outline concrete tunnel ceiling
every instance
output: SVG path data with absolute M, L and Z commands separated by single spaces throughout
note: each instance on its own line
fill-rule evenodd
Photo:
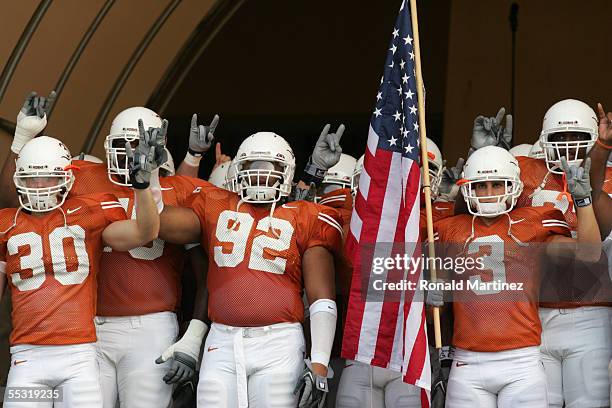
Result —
M 176 62 L 181 61 L 181 68 L 188 68 L 191 61 L 199 56 L 221 27 L 244 2 L 233 0 L 167 0 L 161 1 L 139 0 L 61 0 L 25 0 L 3 4 L 3 15 L 9 16 L 0 27 L 0 125 L 5 133 L 0 139 L 3 160 L 7 150 L 16 114 L 26 94 L 32 89 L 45 94 L 54 89 L 58 90 L 58 96 L 45 133 L 63 139 L 75 155 L 80 151 L 91 151 L 98 155 L 102 155 L 102 141 L 113 117 L 127 106 L 146 105 L 154 94 L 159 95 L 160 85 L 168 96 L 174 91 L 167 83 L 168 75 L 177 80 Z

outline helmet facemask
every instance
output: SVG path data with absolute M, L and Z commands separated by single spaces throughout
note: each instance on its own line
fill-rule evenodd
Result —
M 518 199 L 522 192 L 523 184 L 519 178 L 512 178 L 493 176 L 482 176 L 484 177 L 464 181 L 461 186 L 461 191 L 468 206 L 468 210 L 472 215 L 490 218 L 498 216 L 512 211 L 515 206 Z M 504 192 L 502 194 L 480 195 L 477 192 L 477 188 L 487 181 L 494 183 L 502 183 Z
M 107 169 L 109 180 L 115 184 L 122 186 L 131 187 L 132 185 L 129 180 L 129 167 L 126 153 L 125 144 L 126 142 L 130 142 L 133 148 L 139 143 L 139 135 L 134 133 L 121 133 L 119 134 L 112 134 L 107 136 L 104 143 L 104 147 L 106 152 L 107 165 Z
M 46 170 L 35 171 L 19 169 L 14 173 L 14 183 L 17 189 L 21 206 L 27 210 L 34 212 L 45 212 L 53 210 L 60 207 L 65 201 L 74 181 L 74 177 L 71 169 L 61 169 L 59 168 L 52 171 Z
M 430 158 L 428 161 L 430 181 L 430 187 L 432 198 L 433 199 L 437 198 L 439 194 L 439 189 L 442 179 L 442 174 L 444 170 L 444 166 L 440 166 L 440 165 Z
M 564 173 L 561 167 L 561 157 L 565 157 L 569 165 L 579 166 L 595 142 L 595 140 L 591 134 L 583 132 L 557 132 L 557 133 L 542 134 L 540 142 L 543 148 L 545 161 L 548 169 L 551 173 L 560 174 Z
M 234 183 L 239 194 L 243 202 L 258 203 L 274 203 L 279 201 L 283 197 L 288 196 L 291 190 L 291 178 L 292 170 L 290 166 L 282 161 L 278 160 L 271 160 L 268 158 L 261 158 L 245 156 L 235 162 L 235 170 Z

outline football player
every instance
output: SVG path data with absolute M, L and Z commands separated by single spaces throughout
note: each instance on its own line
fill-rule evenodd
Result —
M 539 311 L 543 329 L 541 350 L 548 380 L 549 403 L 551 407 L 572 406 L 609 406 L 609 384 L 607 372 L 607 363 L 612 356 L 612 303 L 598 302 L 576 302 L 560 301 L 542 303 Z M 570 164 L 580 165 L 589 149 L 594 145 L 598 137 L 597 115 L 586 103 L 572 99 L 566 99 L 554 104 L 545 114 L 539 142 L 544 154 L 543 160 L 530 157 L 518 157 L 524 189 L 517 202 L 517 207 L 552 207 L 561 210 L 574 235 L 578 227 L 577 208 L 590 205 L 590 197 L 580 201 L 574 201 L 568 193 L 560 159 L 565 158 Z M 489 129 L 475 127 L 472 142 L 472 146 L 486 144 L 475 140 L 490 140 L 500 139 L 499 135 L 508 133 L 497 120 Z M 605 212 L 609 214 L 609 206 Z
M 203 187 L 186 209 L 166 205 L 161 215 L 163 230 L 160 236 L 170 242 L 183 243 L 201 242 L 210 259 L 208 274 L 208 313 L 213 323 L 206 341 L 197 393 L 198 405 L 209 407 L 246 407 L 297 406 L 321 406 L 328 390 L 328 367 L 337 319 L 334 284 L 334 255 L 341 251 L 342 231 L 336 210 L 306 201 L 282 203 L 291 191 L 295 160 L 292 149 L 282 137 L 270 132 L 259 132 L 245 139 L 239 149 L 233 163 L 238 194 L 209 185 Z M 310 305 L 312 348 L 304 370 L 305 346 L 301 323 L 303 318 L 302 292 L 305 288 Z
M 206 331 L 205 316 L 194 316 L 181 343 L 173 346 L 178 334 L 176 310 L 180 302 L 180 275 L 183 269 L 185 252 L 183 247 L 167 243 L 160 239 L 156 239 L 146 245 L 126 252 L 118 252 L 106 247 L 101 259 L 96 324 L 100 373 L 105 408 L 113 408 L 118 399 L 122 405 L 130 407 L 168 406 L 171 400 L 173 384 L 187 380 L 194 372 L 199 353 L 199 346 L 192 345 L 200 342 Z M 74 196 L 91 193 L 110 192 L 116 196 L 128 215 L 133 218 L 137 208 L 131 181 L 128 176 L 125 143 L 138 144 L 139 134 L 147 129 L 161 136 L 157 148 L 164 153 L 167 124 L 155 112 L 143 107 L 133 107 L 120 112 L 113 120 L 109 134 L 105 139 L 106 164 L 75 162 L 81 169 L 70 194 Z M 198 185 L 198 180 L 181 176 L 157 177 L 154 172 L 152 183 L 160 187 L 163 201 L 159 206 L 160 212 L 164 203 L 172 205 L 184 205 Z
M 154 140 L 147 135 L 140 143 L 134 154 L 128 146 L 128 168 L 133 181 L 138 208 L 135 219 L 129 220 L 116 197 L 108 193 L 94 194 L 66 199 L 73 184 L 75 167 L 67 147 L 57 139 L 41 136 L 26 143 L 17 155 L 14 182 L 21 208 L 0 210 L 0 294 L 8 280 L 12 302 L 11 364 L 7 384 L 8 389 L 18 390 L 33 387 L 47 392 L 32 402 L 21 400 L 24 396 L 5 394 L 4 407 L 52 407 L 57 399 L 56 406 L 77 407 L 103 407 L 95 348 L 96 334 L 93 322 L 96 304 L 96 278 L 103 246 L 107 246 L 116 251 L 127 251 L 140 246 L 156 238 L 159 228 L 159 216 L 149 187 L 150 175 L 156 165 Z M 127 275 L 131 270 L 122 270 Z
M 523 283 L 524 287 L 516 301 L 494 288 L 465 288 L 460 298 L 453 303 L 454 319 L 453 344 L 455 351 L 448 386 L 446 406 L 450 408 L 459 407 L 548 407 L 546 378 L 539 351 L 541 326 L 538 316 L 539 270 L 538 257 L 530 255 L 524 248 L 527 244 L 536 242 L 552 244 L 545 247 L 546 254 L 551 260 L 563 264 L 575 259 L 586 262 L 595 262 L 600 258 L 601 241 L 592 205 L 579 206 L 577 211 L 581 221 L 578 227 L 576 239 L 571 238 L 569 226 L 560 210 L 551 207 L 515 207 L 523 188 L 518 161 L 507 151 L 497 146 L 488 146 L 477 150 L 469 157 L 464 167 L 461 191 L 471 215 L 464 214 L 438 221 L 435 226 L 439 242 L 456 245 L 448 251 L 467 257 L 481 258 L 485 269 L 468 269 L 463 276 L 466 282 L 482 282 L 493 280 L 506 283 Z M 591 192 L 588 171 L 569 166 L 563 157 L 561 161 L 566 174 L 570 193 L 576 202 L 587 200 Z
M 605 239 L 604 248 L 608 257 L 608 264 L 612 266 L 612 217 L 610 217 L 612 205 L 612 135 L 612 113 L 606 113 L 602 105 L 598 104 L 597 114 L 598 114 L 598 125 L 599 136 L 588 156 L 592 158 L 591 177 L 593 185 L 593 198 L 595 211 L 599 224 L 602 235 L 602 239 Z M 612 383 L 612 361 L 611 359 L 608 367 L 610 380 Z M 610 277 L 612 280 L 612 268 L 609 267 Z M 612 401 L 612 387 L 610 393 L 610 398 Z

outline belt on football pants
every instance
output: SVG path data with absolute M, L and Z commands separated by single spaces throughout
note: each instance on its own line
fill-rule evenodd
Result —
M 238 408 L 248 408 L 248 398 L 246 366 L 243 338 L 252 338 L 265 336 L 270 334 L 276 330 L 295 327 L 297 323 L 281 323 L 267 326 L 255 327 L 236 327 L 213 323 L 216 328 L 227 333 L 234 333 L 233 340 L 233 348 L 236 370 Z

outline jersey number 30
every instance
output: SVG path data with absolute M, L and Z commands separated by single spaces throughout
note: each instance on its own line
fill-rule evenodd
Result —
M 67 228 L 62 226 L 55 229 L 49 234 L 49 244 L 54 278 L 63 285 L 73 285 L 82 283 L 89 274 L 90 259 L 85 247 L 85 231 L 81 226 L 72 225 Z M 20 270 L 32 270 L 32 277 L 22 277 L 21 273 L 11 273 L 11 280 L 14 286 L 21 291 L 37 290 L 44 282 L 46 278 L 43 256 L 43 241 L 41 236 L 33 231 L 12 236 L 7 243 L 8 255 L 14 256 L 18 254 L 20 248 L 29 247 L 29 254 L 20 257 Z M 72 246 L 69 251 L 76 255 L 76 270 L 68 272 L 67 257 L 65 245 Z
M 249 268 L 255 270 L 282 275 L 285 271 L 287 259 L 280 257 L 269 259 L 264 258 L 264 250 L 267 248 L 277 252 L 288 250 L 295 229 L 288 220 L 266 217 L 257 222 L 256 229 L 264 232 L 268 232 L 268 227 L 279 232 L 278 237 L 272 237 L 265 235 L 259 235 L 253 239 L 249 259 Z M 216 231 L 216 237 L 219 242 L 234 244 L 230 253 L 224 253 L 222 246 L 214 246 L 214 260 L 219 267 L 236 267 L 244 260 L 247 248 L 248 239 L 254 222 L 254 218 L 250 214 L 226 210 L 221 213 L 218 220 Z

